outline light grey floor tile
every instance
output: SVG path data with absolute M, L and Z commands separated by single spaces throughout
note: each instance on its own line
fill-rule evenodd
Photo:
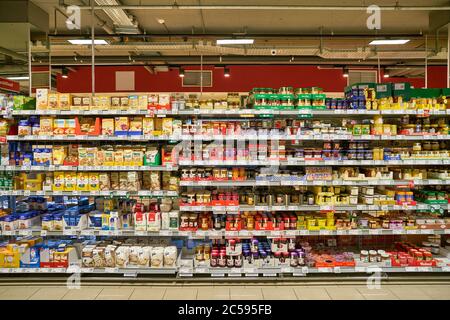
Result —
M 62 299 L 63 300 L 93 300 L 99 295 L 103 288 L 101 287 L 82 287 L 79 289 L 72 289 L 67 292 Z
M 125 288 L 127 287 L 113 288 L 105 287 L 99 294 L 96 298 L 96 300 L 128 300 L 133 292 L 134 288 Z
M 162 300 L 164 296 L 166 289 L 161 287 L 142 288 L 136 287 L 138 288 L 135 288 L 129 299 L 132 300 Z
M 430 286 L 426 287 L 420 287 L 420 288 L 425 294 L 429 296 L 434 300 L 450 300 L 450 286 Z
M 401 300 L 431 300 L 432 298 L 424 292 L 421 288 L 415 287 L 412 285 L 408 285 L 410 286 L 389 286 L 389 290 Z
M 187 288 L 181 287 L 177 288 L 173 287 L 168 287 L 165 292 L 163 299 L 166 300 L 196 300 L 197 297 L 197 293 L 198 289 L 194 288 Z
M 231 300 L 261 300 L 263 299 L 262 290 L 261 288 L 255 288 L 237 287 L 234 287 L 230 288 L 230 294 Z
M 197 300 L 229 300 L 230 298 L 230 288 L 228 287 L 212 287 L 208 288 L 200 288 L 198 289 Z
M 363 295 L 361 295 L 359 291 L 355 288 L 347 287 L 341 287 L 333 288 L 331 287 L 326 289 L 328 293 L 332 300 L 363 300 L 365 299 Z
M 277 287 L 273 288 L 267 287 L 262 289 L 263 296 L 264 300 L 297 300 L 297 297 L 293 289 L 289 288 L 281 288 Z
M 388 288 L 384 287 L 378 289 L 358 288 L 357 290 L 368 300 L 398 300 L 398 297 L 391 292 Z
M 29 299 L 32 300 L 58 300 L 62 299 L 68 292 L 70 290 L 66 287 L 45 287 L 37 290 Z
M 32 296 L 39 288 L 37 287 L 32 287 L 16 286 L 14 287 L 7 287 L 0 295 L 0 300 L 26 300 Z
M 294 289 L 294 291 L 296 295 L 299 300 L 331 300 L 331 298 L 328 293 L 326 289 L 327 288 L 307 288 L 299 287 Z

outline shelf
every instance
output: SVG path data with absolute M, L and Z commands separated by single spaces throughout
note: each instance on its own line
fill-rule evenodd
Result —
M 382 141 L 398 140 L 402 141 L 413 140 L 450 140 L 450 135 L 393 135 L 395 136 L 387 135 L 363 135 L 341 134 L 322 134 L 316 135 L 310 134 L 288 135 L 276 135 L 272 134 L 265 135 L 259 134 L 247 135 L 244 134 L 240 135 L 182 135 L 179 140 L 186 141 L 201 141 L 224 140 L 231 141 L 264 140 L 299 140 L 303 141 L 330 140 L 346 140 L 350 141 L 359 140 Z
M 431 160 L 304 160 L 291 159 L 287 160 L 221 160 L 195 160 L 197 161 L 183 160 L 179 160 L 179 166 L 334 166 L 367 166 L 380 165 L 378 166 L 394 165 L 398 166 L 407 165 L 450 165 L 450 160 L 445 160 L 441 159 L 437 160 L 429 159 Z
M 112 136 L 93 136 L 79 135 L 67 136 L 47 135 L 35 136 L 37 135 L 21 136 L 11 135 L 7 136 L 7 141 L 95 141 L 121 141 L 125 140 L 130 141 L 210 141 L 215 140 L 236 141 L 269 140 L 267 141 L 282 140 L 290 140 L 311 141 L 322 140 L 326 141 L 331 140 L 354 141 L 362 140 L 369 141 L 388 141 L 427 140 L 450 140 L 450 135 L 398 135 L 394 136 L 386 135 L 353 135 L 339 134 L 303 135 L 256 135 L 189 135 L 157 136 L 150 135 Z
M 170 165 L 160 166 L 70 166 L 60 165 L 38 166 L 19 166 L 1 165 L 0 170 L 9 171 L 177 171 L 179 167 Z
M 17 190 L 2 191 L 4 190 L 0 191 L 0 196 L 112 196 L 148 196 L 152 197 L 165 196 L 178 196 L 178 193 L 175 191 L 148 191 L 144 190 L 138 191 L 114 190 L 102 191 L 39 191 Z
M 363 229 L 341 230 L 319 230 L 315 231 L 309 230 L 283 230 L 279 231 L 269 230 L 245 230 L 237 231 L 215 230 L 206 230 L 188 231 L 170 230 L 150 231 L 120 230 L 111 231 L 107 230 L 90 229 L 76 230 L 69 229 L 61 231 L 48 231 L 37 228 L 25 229 L 10 231 L 3 231 L 0 235 L 5 236 L 93 236 L 154 237 L 186 237 L 194 239 L 215 238 L 229 237 L 238 238 L 250 238 L 256 236 L 262 236 L 270 238 L 279 238 L 277 237 L 290 238 L 300 236 L 345 236 L 349 235 L 358 236 L 373 236 L 396 235 L 439 235 L 450 234 L 450 229 L 391 229 Z
M 107 136 L 101 135 L 97 136 L 77 135 L 68 136 L 62 135 L 40 135 L 42 136 L 28 135 L 24 136 L 8 135 L 6 138 L 7 141 L 65 141 L 126 141 L 130 142 L 135 141 L 160 141 L 179 140 L 179 137 L 166 136 L 140 135 L 134 135 L 126 136 L 128 135 L 118 136 Z
M 330 267 L 326 268 L 306 267 L 279 267 L 233 268 L 220 268 L 200 267 L 192 268 L 180 267 L 177 273 L 181 276 L 208 274 L 212 276 L 243 276 L 252 276 L 275 277 L 279 275 L 307 276 L 307 274 L 322 273 L 334 274 L 345 273 L 372 273 L 376 271 L 388 273 L 426 272 L 430 273 L 443 272 L 450 272 L 450 267 L 446 266 L 440 267 L 378 267 L 374 265 L 369 267 Z
M 137 268 L 132 267 L 124 268 L 88 268 L 72 267 L 74 266 L 67 268 L 0 268 L 0 274 L 11 273 L 63 273 L 72 274 L 76 269 L 79 273 L 86 274 L 94 273 L 99 274 L 121 274 L 125 275 L 142 274 L 176 274 L 179 268 L 149 268 L 151 267 L 145 268 Z
M 449 204 L 429 204 L 419 203 L 416 205 L 367 205 L 362 204 L 354 205 L 289 205 L 277 206 L 259 205 L 251 206 L 247 205 L 233 206 L 212 206 L 200 205 L 190 206 L 186 205 L 180 206 L 180 211 L 192 212 L 197 211 L 231 212 L 248 211 L 322 211 L 327 211 L 331 210 L 342 211 L 375 211 L 384 210 L 382 211 L 391 210 L 425 210 L 439 206 L 445 210 L 449 210 Z
M 230 181 L 185 181 L 181 180 L 179 186 L 200 187 L 210 186 L 219 187 L 229 187 L 252 186 L 327 186 L 334 185 L 339 186 L 343 185 L 360 186 L 389 185 L 411 185 L 409 184 L 418 185 L 450 185 L 450 179 L 446 180 L 436 179 L 410 180 L 390 180 L 386 179 L 382 180 L 337 180 L 324 181 L 316 180 L 312 181 L 288 179 L 275 181 L 262 179 L 260 180 Z
M 110 110 L 106 111 L 98 110 L 72 110 L 68 111 L 60 110 L 12 110 L 12 116 L 47 115 L 69 115 L 73 116 L 80 115 L 96 115 L 103 116 L 126 115 L 139 115 L 160 116 L 169 115 L 192 116 L 226 116 L 265 115 L 269 114 L 290 116 L 295 115 L 333 116 L 352 115 L 416 115 L 421 115 L 425 114 L 446 116 L 450 114 L 450 110 L 432 110 L 428 111 L 422 110 L 372 110 L 358 109 L 324 110 L 302 109 L 286 110 L 264 109 L 194 109 L 190 110 L 184 109 L 179 110 Z M 7 112 L 3 112 L 2 115 L 7 115 Z
M 177 274 L 182 277 L 190 277 L 194 275 L 209 275 L 212 277 L 238 276 L 255 277 L 261 276 L 266 277 L 276 277 L 280 275 L 305 276 L 318 273 L 329 274 L 352 273 L 372 273 L 376 271 L 388 273 L 407 273 L 414 272 L 437 273 L 446 273 L 450 272 L 450 266 L 432 267 L 385 267 L 373 265 L 369 267 L 364 266 L 346 267 L 329 267 L 325 268 L 307 267 L 264 267 L 222 268 L 200 267 L 191 268 L 189 267 L 176 267 L 158 268 L 144 267 L 108 268 L 90 268 L 74 266 L 67 268 L 0 268 L 0 274 L 33 273 L 46 274 L 50 273 L 65 274 L 72 274 L 76 272 L 83 274 L 114 274 L 128 276 L 135 276 L 139 274 Z

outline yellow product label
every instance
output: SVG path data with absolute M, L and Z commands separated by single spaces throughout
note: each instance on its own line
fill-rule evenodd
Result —
M 85 172 L 78 172 L 77 175 L 77 190 L 80 191 L 89 191 L 89 173 Z
M 76 173 L 72 172 L 65 172 L 65 175 L 64 173 L 65 178 L 64 191 L 76 191 L 77 185 L 77 178 Z
M 96 191 L 100 190 L 99 179 L 99 173 L 89 173 L 89 191 Z
M 146 135 L 152 135 L 154 130 L 154 120 L 153 118 L 145 117 L 143 119 L 143 134 Z
M 64 172 L 54 172 L 53 187 L 52 186 L 53 191 L 64 191 L 65 183 L 65 176 Z
M 118 150 L 113 152 L 114 154 L 114 165 L 117 166 L 123 166 L 124 164 L 124 152 L 122 150 Z
M 128 166 L 129 166 L 133 165 L 133 151 L 130 149 L 125 149 L 123 152 L 123 165 Z
M 64 161 L 67 155 L 67 150 L 65 146 L 53 146 L 52 152 L 53 162 L 54 165 L 63 165 L 64 163 Z

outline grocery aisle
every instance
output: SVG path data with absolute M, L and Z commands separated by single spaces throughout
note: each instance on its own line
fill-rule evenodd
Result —
M 133 285 L 97 286 L 86 286 L 79 289 L 68 289 L 64 286 L 0 286 L 0 300 L 16 299 L 23 300 L 78 300 L 82 299 L 91 300 L 227 300 L 450 300 L 450 285 L 384 285 L 379 289 L 371 290 L 362 285 L 342 285 L 312 286 L 288 285 L 284 286 L 264 285 L 245 285 L 245 283 L 240 283 L 233 285 L 205 285 L 201 286 L 181 285 L 164 285 L 142 286 Z

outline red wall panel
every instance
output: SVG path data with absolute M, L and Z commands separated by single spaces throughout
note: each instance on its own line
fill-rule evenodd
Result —
M 231 76 L 227 79 L 223 75 L 223 68 L 205 67 L 205 70 L 213 70 L 213 87 L 204 87 L 204 92 L 246 92 L 255 87 L 272 87 L 277 88 L 282 86 L 305 87 L 317 86 L 321 87 L 327 92 L 343 92 L 348 80 L 342 76 L 342 69 L 320 69 L 316 66 L 308 66 L 282 65 L 268 66 L 262 65 L 260 66 L 229 66 Z M 144 67 L 136 66 L 99 66 L 95 67 L 96 75 L 96 92 L 115 92 L 115 71 L 135 71 L 135 92 L 199 92 L 199 87 L 183 87 L 177 69 L 172 69 L 168 72 L 162 72 L 155 74 L 150 74 Z M 76 72 L 70 71 L 68 80 L 58 76 L 57 87 L 59 92 L 87 93 L 91 91 L 91 67 L 76 67 Z M 446 66 L 430 66 L 428 70 L 428 88 L 439 88 L 446 87 Z M 382 78 L 382 82 L 409 82 L 416 88 L 421 88 L 425 86 L 423 78 L 394 78 Z M 191 67 L 185 69 L 200 69 L 197 67 Z
M 277 88 L 282 86 L 305 87 L 318 86 L 329 92 L 342 92 L 347 83 L 342 75 L 342 71 L 338 69 L 320 69 L 314 66 L 229 66 L 231 76 L 227 78 L 223 76 L 223 68 L 206 67 L 205 70 L 213 70 L 213 86 L 208 88 L 204 87 L 204 91 L 217 92 L 249 91 L 252 87 L 272 87 Z M 150 74 L 145 68 L 137 66 L 97 66 L 95 70 L 96 76 L 96 92 L 115 92 L 115 71 L 135 71 L 135 92 L 198 92 L 199 88 L 182 87 L 181 79 L 178 75 L 178 70 L 172 69 L 168 72 L 162 72 L 155 74 Z M 69 72 L 69 79 L 58 78 L 57 86 L 59 92 L 91 92 L 91 67 L 77 67 L 77 72 Z M 194 67 L 189 69 L 199 69 Z

